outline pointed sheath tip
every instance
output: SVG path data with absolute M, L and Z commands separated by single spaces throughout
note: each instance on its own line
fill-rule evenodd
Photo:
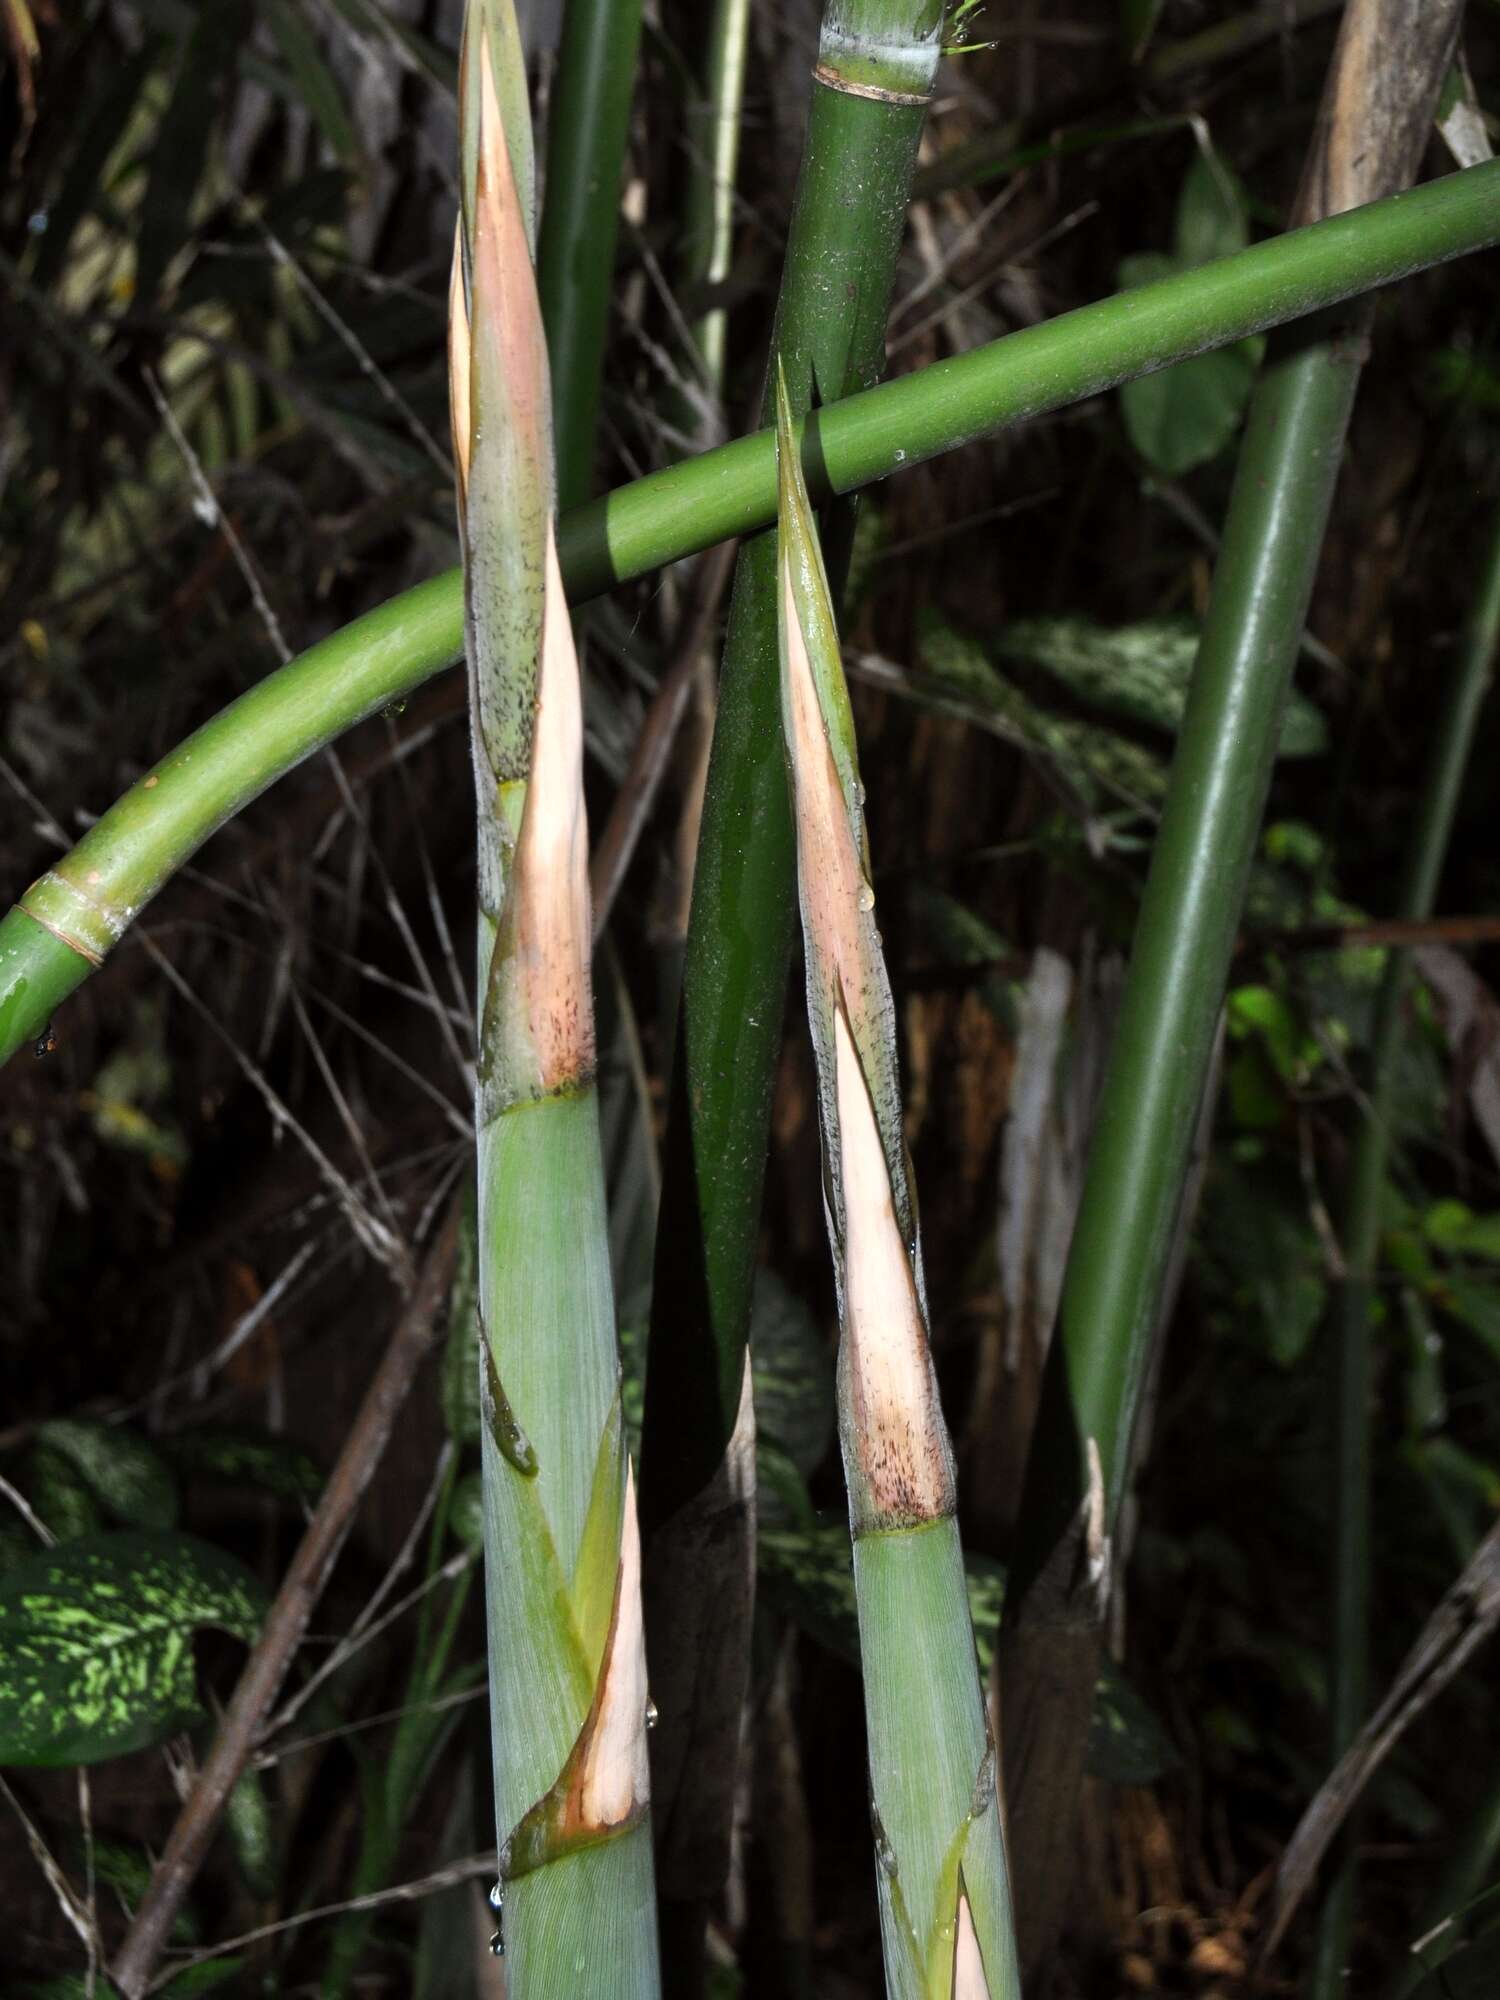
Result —
M 952 1993 L 952 2000 L 992 2000 L 975 1927 L 969 1898 L 961 1883 L 958 1903 Z
M 470 367 L 471 358 L 470 333 L 463 260 L 463 237 L 461 220 L 456 226 L 453 264 L 450 282 L 449 333 L 450 411 L 461 527 L 465 523 L 472 437 Z
M 859 1462 L 872 1527 L 915 1526 L 953 1513 L 956 1501 L 951 1449 L 938 1406 L 926 1328 L 907 1246 L 897 1218 L 889 1169 L 867 1082 L 840 995 L 834 1010 L 834 1078 L 844 1222 L 845 1369 L 854 1426 L 852 1445 Z
M 547 524 L 546 581 L 531 770 L 513 864 L 513 964 L 526 1034 L 536 1065 L 535 1088 L 541 1095 L 585 1083 L 594 1073 L 596 1053 L 591 977 L 591 910 L 588 876 L 588 837 L 582 779 L 582 713 L 577 659 L 552 526 Z
M 580 1773 L 578 1806 L 582 1825 L 603 1830 L 624 1825 L 636 1818 L 649 1804 L 649 1762 L 646 1740 L 649 1700 L 641 1596 L 641 1556 L 633 1472 L 628 1457 L 615 1614 L 602 1674 L 600 1701 Z

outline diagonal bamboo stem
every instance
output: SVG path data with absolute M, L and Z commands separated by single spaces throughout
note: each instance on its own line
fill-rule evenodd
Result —
M 1098 303 L 832 405 L 798 427 L 809 491 L 818 502 L 1173 362 L 1290 321 L 1500 241 L 1500 161 L 1257 245 L 1228 259 Z M 98 965 L 164 883 L 219 826 L 314 751 L 456 660 L 462 636 L 462 580 L 455 570 L 404 593 L 320 643 L 259 683 L 168 754 L 106 813 L 34 893 L 35 919 L 13 909 L 0 924 L 0 1062 L 40 1035 L 56 1008 Z M 629 485 L 562 518 L 557 536 L 563 577 L 575 602 L 775 518 L 774 437 L 765 430 Z

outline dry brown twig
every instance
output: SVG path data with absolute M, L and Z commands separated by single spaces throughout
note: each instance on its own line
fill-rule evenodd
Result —
M 126 2000 L 141 2000 L 181 1904 L 204 1859 L 232 1789 L 242 1773 L 346 1538 L 356 1507 L 380 1461 L 400 1409 L 428 1350 L 448 1291 L 458 1243 L 459 1205 L 454 1201 L 426 1257 L 335 1466 L 239 1680 L 216 1737 L 174 1827 L 112 1968 L 112 1979 Z
M 591 859 L 590 881 L 595 939 L 602 932 L 657 794 L 722 597 L 733 568 L 738 543 L 726 542 L 705 553 L 695 570 L 691 596 L 672 658 L 658 683 L 608 819 Z
M 1383 1700 L 1306 1809 L 1277 1870 L 1271 1923 L 1260 1954 L 1263 1962 L 1274 1951 L 1314 1877 L 1328 1847 L 1382 1762 L 1407 1730 L 1500 1623 L 1500 1524 L 1498 1520 L 1482 1539 L 1466 1567 L 1432 1613 Z

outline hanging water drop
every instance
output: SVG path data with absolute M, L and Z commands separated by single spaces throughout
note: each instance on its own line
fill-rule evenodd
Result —
M 498 1915 L 503 1909 L 503 1883 L 497 1879 L 490 1889 L 488 1899 L 491 1907 Z
M 497 1930 L 491 1937 L 489 1943 L 489 1949 L 493 1957 L 500 1958 L 505 1956 L 505 1943 L 502 1931 Z
M 857 906 L 862 913 L 868 913 L 874 910 L 875 902 L 875 894 L 872 886 L 866 881 L 861 883 L 857 898 Z
M 657 1705 L 654 1700 L 648 1697 L 644 1713 L 644 1726 L 648 1731 L 656 1729 L 659 1719 L 659 1713 Z

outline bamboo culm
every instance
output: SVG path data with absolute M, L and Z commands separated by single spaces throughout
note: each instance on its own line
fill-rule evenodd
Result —
M 548 362 L 532 264 L 530 119 L 512 0 L 470 0 L 460 74 L 461 214 L 451 295 L 450 372 L 477 804 L 479 1041 L 476 1088 L 479 1386 L 494 1791 L 509 1992 L 519 2000 L 656 2000 L 660 1989 L 646 1738 L 648 1707 L 634 1485 L 625 1445 L 598 1114 L 579 672 L 557 560 Z
M 876 1870 L 887 1988 L 892 2000 L 1019 2000 L 1020 1984 L 995 1763 L 978 1675 L 956 1511 L 956 1472 L 931 1355 L 923 1265 L 904 1137 L 895 1041 L 895 1007 L 878 930 L 853 724 L 826 571 L 782 400 L 783 475 L 778 550 L 780 708 L 793 807 L 809 1025 L 816 1058 L 826 1214 L 840 1309 L 839 1430 L 848 1496 L 864 1686 Z

